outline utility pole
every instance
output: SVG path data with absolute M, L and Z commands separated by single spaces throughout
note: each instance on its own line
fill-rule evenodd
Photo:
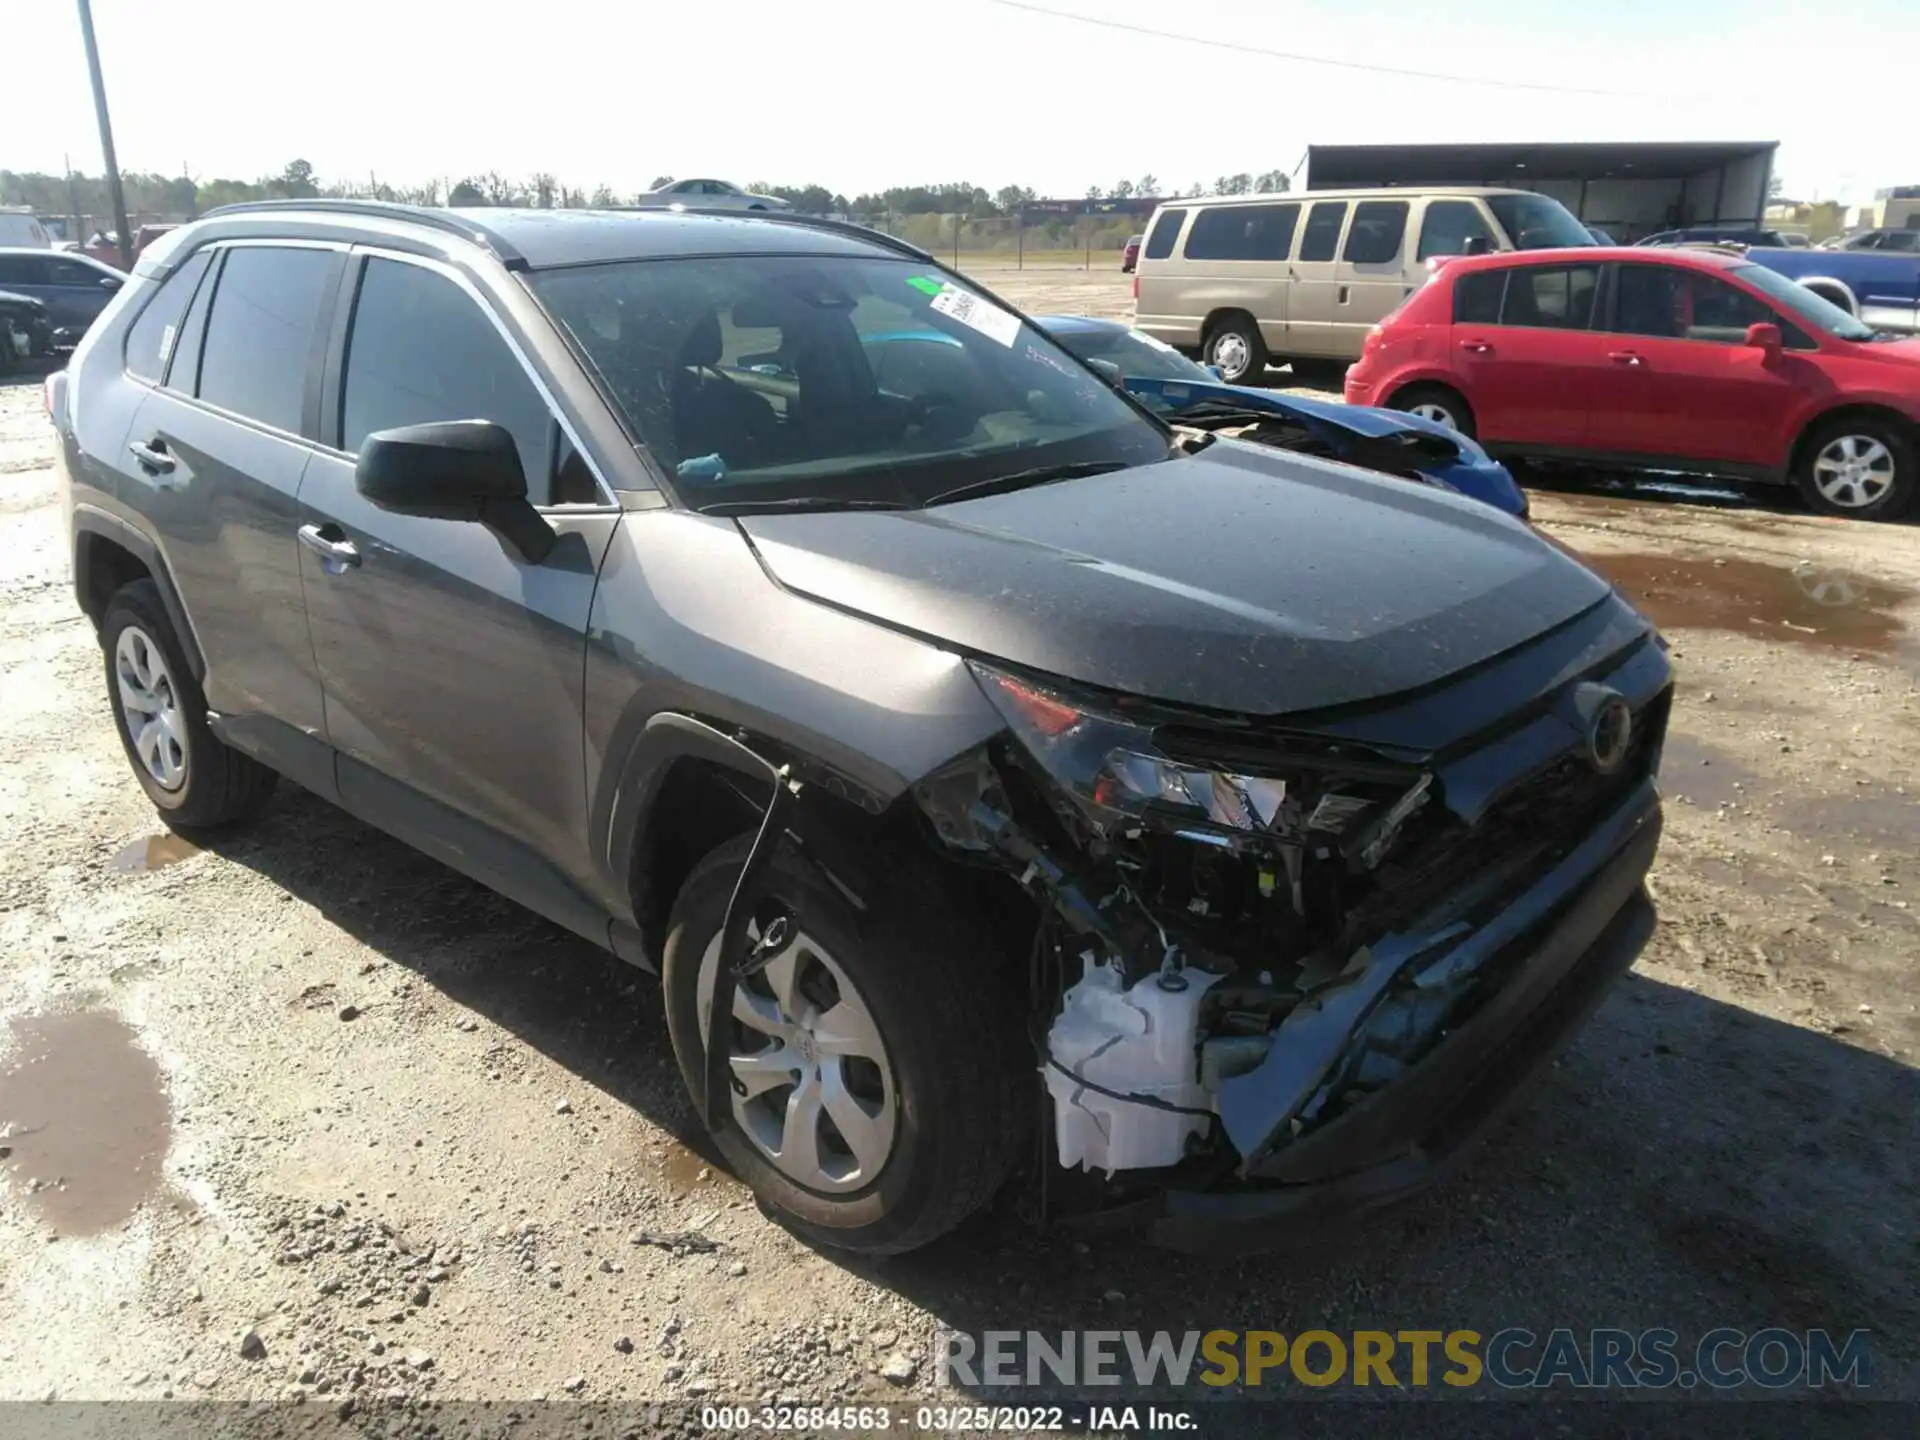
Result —
M 130 234 L 121 177 L 117 164 L 89 0 L 77 0 L 82 36 L 88 65 L 107 180 L 117 231 L 118 247 L 123 270 L 132 271 L 132 238 Z

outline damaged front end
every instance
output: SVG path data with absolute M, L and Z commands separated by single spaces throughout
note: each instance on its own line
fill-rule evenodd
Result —
M 1521 1032 L 1557 1028 L 1567 980 L 1636 901 L 1659 826 L 1652 781 L 1665 722 L 1668 670 L 1657 646 L 1645 643 L 1600 683 L 1588 679 L 1456 744 L 1415 750 L 1388 724 L 1293 729 L 1104 700 L 979 664 L 975 676 L 1008 723 L 1005 735 L 922 780 L 915 796 L 948 852 L 1007 869 L 1041 907 L 1032 956 L 1033 1028 L 1058 1164 L 1115 1180 L 1115 1194 L 1158 1193 L 1165 1239 L 1203 1246 L 1293 1211 L 1304 1192 L 1343 1193 L 1355 1175 L 1392 1172 L 1382 1191 L 1404 1193 L 1408 1157 L 1428 1156 Z M 1425 1083 L 1447 1069 L 1448 1095 Z

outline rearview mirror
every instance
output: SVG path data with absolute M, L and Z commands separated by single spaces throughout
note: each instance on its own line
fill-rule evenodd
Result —
M 1119 366 L 1111 360 L 1096 357 L 1088 359 L 1086 363 L 1102 377 L 1113 388 L 1119 389 L 1124 387 L 1124 374 Z
M 1770 323 L 1756 323 L 1747 328 L 1745 339 L 1746 345 L 1759 348 L 1771 355 L 1781 351 L 1784 342 L 1782 331 L 1778 325 Z
M 355 469 L 355 489 L 377 507 L 397 514 L 458 521 L 478 521 L 500 534 L 536 564 L 552 550 L 555 533 L 528 501 L 526 479 L 514 437 L 506 428 L 489 421 L 472 420 L 423 424 L 373 432 L 362 443 Z

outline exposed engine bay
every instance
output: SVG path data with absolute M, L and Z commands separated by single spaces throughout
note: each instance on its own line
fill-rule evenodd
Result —
M 1319 738 L 1233 730 L 1138 706 L 1106 712 L 1022 678 L 977 665 L 975 674 L 1008 719 L 1010 738 L 958 759 L 915 787 L 920 805 L 949 852 L 1008 870 L 1043 907 L 1030 961 L 1033 1030 L 1060 1165 L 1107 1175 L 1203 1162 L 1237 1171 L 1330 1121 L 1406 1072 L 1499 982 L 1502 953 L 1454 946 L 1517 882 L 1566 849 L 1598 797 L 1590 770 L 1538 795 L 1558 823 L 1483 825 L 1471 834 L 1441 802 L 1432 756 Z M 1255 1071 L 1264 1072 L 1258 1104 L 1242 1092 Z

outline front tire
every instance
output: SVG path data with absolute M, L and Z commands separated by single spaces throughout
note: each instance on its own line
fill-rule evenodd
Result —
M 812 1242 L 869 1254 L 900 1253 L 933 1241 L 987 1203 L 1008 1172 L 1024 1130 L 1021 1092 L 1022 1011 L 1001 986 L 993 950 L 925 877 L 902 866 L 847 879 L 868 907 L 863 911 L 783 849 L 767 864 L 765 881 L 790 918 L 788 938 L 769 965 L 740 988 L 727 1031 L 735 1093 L 715 1142 L 732 1168 L 778 1218 Z M 687 1085 L 697 1100 L 705 1083 L 704 1024 L 718 971 L 720 931 L 732 889 L 752 843 L 745 835 L 718 848 L 697 865 L 676 897 L 664 951 L 663 974 L 669 1032 Z
M 1794 479 L 1810 507 L 1822 514 L 1877 521 L 1896 519 L 1910 509 L 1919 480 L 1913 435 L 1898 425 L 1882 418 L 1841 416 L 1814 429 L 1799 449 Z
M 107 689 L 118 733 L 134 773 L 168 827 L 187 829 L 217 826 L 248 818 L 263 808 L 277 784 L 278 773 L 222 743 L 208 728 L 205 696 L 192 673 L 154 581 L 146 578 L 124 586 L 110 599 L 101 631 Z

